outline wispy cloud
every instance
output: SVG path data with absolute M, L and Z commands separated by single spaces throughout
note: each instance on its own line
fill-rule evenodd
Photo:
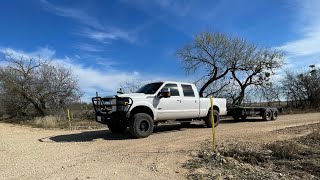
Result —
M 149 14 L 158 14 L 156 13 L 160 11 L 163 13 L 169 14 L 175 16 L 184 17 L 189 15 L 192 13 L 192 9 L 195 2 L 198 2 L 194 0 L 184 0 L 180 1 L 172 0 L 156 0 L 152 1 L 146 0 L 120 0 L 124 3 L 129 4 L 136 7 L 136 8 L 144 11 L 148 13 Z
M 146 14 L 150 17 L 153 18 L 154 22 L 160 21 L 160 22 L 177 31 L 183 34 L 188 37 L 193 38 L 194 34 L 193 35 L 194 29 L 198 29 L 198 27 L 203 28 L 199 25 L 199 21 L 205 19 L 204 16 L 208 16 L 209 12 L 211 12 L 213 4 L 212 1 L 204 1 L 200 3 L 196 0 L 183 0 L 179 1 L 173 0 L 156 0 L 152 1 L 146 0 L 121 0 L 121 2 L 128 6 L 132 7 Z M 209 20 L 212 21 L 212 19 Z
M 113 40 L 124 40 L 129 42 L 132 43 L 135 41 L 135 37 L 131 35 L 134 33 L 130 33 L 126 31 L 116 28 L 112 27 L 114 28 L 108 28 L 111 30 L 105 31 L 98 30 L 87 28 L 83 28 L 79 33 L 75 33 L 82 36 L 83 36 L 101 43 L 107 44 L 111 42 Z
M 101 46 L 93 45 L 94 44 L 82 43 L 78 43 L 80 44 L 76 44 L 74 47 L 81 50 L 89 52 L 100 52 L 104 50 Z
M 99 29 L 103 29 L 104 27 L 97 19 L 91 16 L 85 12 L 79 9 L 64 7 L 60 7 L 52 4 L 45 0 L 41 0 L 42 4 L 43 4 L 45 9 L 59 16 L 71 18 L 75 20 L 79 23 L 92 27 Z
M 97 17 L 92 16 L 87 12 L 79 8 L 73 8 L 62 6 L 58 6 L 51 3 L 46 0 L 41 0 L 44 8 L 48 11 L 56 15 L 63 17 L 69 18 L 75 21 L 79 24 L 83 25 L 79 32 L 75 32 L 75 34 L 82 36 L 100 43 L 107 43 L 114 40 L 123 40 L 131 43 L 135 42 L 136 37 L 135 36 L 136 34 L 114 26 L 110 24 L 105 24 L 100 21 Z
M 155 0 L 154 3 L 159 6 L 163 9 L 171 13 L 172 14 L 183 17 L 189 15 L 192 9 L 192 5 L 194 1 L 192 0 L 177 1 L 175 0 Z
M 299 4 L 295 6 L 297 9 L 297 24 L 295 28 L 296 33 L 300 35 L 300 38 L 287 42 L 283 45 L 278 48 L 284 49 L 288 53 L 288 57 L 291 58 L 302 56 L 307 56 L 320 55 L 320 1 L 316 0 L 310 0 L 306 1 L 292 1 Z

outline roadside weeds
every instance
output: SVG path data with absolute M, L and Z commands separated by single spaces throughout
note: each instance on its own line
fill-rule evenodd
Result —
M 278 141 L 271 143 L 258 145 L 251 143 L 247 143 L 231 144 L 218 146 L 214 152 L 208 145 L 202 145 L 202 148 L 195 157 L 184 164 L 183 167 L 189 169 L 189 174 L 188 179 L 320 179 L 320 130 L 315 130 L 308 134 L 301 137 L 283 141 Z

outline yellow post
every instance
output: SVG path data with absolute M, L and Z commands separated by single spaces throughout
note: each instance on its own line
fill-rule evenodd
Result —
M 210 102 L 211 112 L 211 116 L 212 130 L 212 142 L 213 150 L 215 150 L 215 139 L 214 124 L 214 118 L 213 103 L 212 96 L 210 96 Z
M 69 126 L 71 127 L 71 122 L 70 111 L 71 110 L 67 109 L 68 118 L 69 122 Z

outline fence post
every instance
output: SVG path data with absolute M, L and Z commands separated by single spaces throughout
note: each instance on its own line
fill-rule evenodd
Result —
M 215 149 L 215 139 L 214 124 L 214 118 L 213 103 L 212 96 L 210 96 L 210 102 L 211 112 L 211 116 L 212 130 L 212 145 L 214 151 Z
M 67 109 L 68 118 L 69 122 L 69 126 L 71 127 L 71 122 L 70 111 L 71 110 Z

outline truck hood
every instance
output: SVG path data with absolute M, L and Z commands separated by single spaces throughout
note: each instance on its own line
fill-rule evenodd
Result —
M 131 93 L 129 94 L 120 94 L 116 96 L 121 97 L 128 97 L 136 99 L 137 98 L 146 98 L 152 96 L 153 98 L 153 96 L 149 94 L 139 93 Z

